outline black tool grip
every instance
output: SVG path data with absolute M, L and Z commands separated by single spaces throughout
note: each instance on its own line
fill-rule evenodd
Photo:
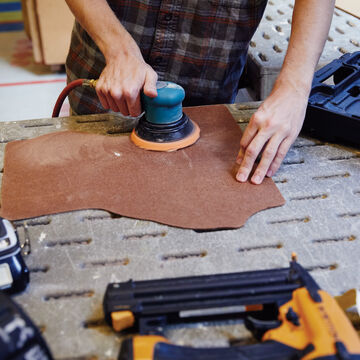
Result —
M 37 328 L 29 317 L 18 304 L 17 304 L 7 295 L 4 292 L 0 291 L 0 360 L 54 360 L 47 345 L 38 328 Z
M 307 353 L 311 351 L 313 347 L 302 350 L 298 350 L 274 341 L 269 341 L 259 344 L 244 346 L 237 346 L 217 348 L 195 348 L 175 345 L 163 342 L 157 343 L 153 349 L 152 355 L 147 358 L 141 357 L 142 360 L 215 360 L 280 360 L 299 359 Z M 131 338 L 123 341 L 119 355 L 118 360 L 140 360 L 136 355 L 137 351 L 133 346 L 133 339 Z
M 118 358 L 118 360 L 134 360 L 133 344 L 133 340 L 132 338 L 128 338 L 128 339 L 123 340 L 121 346 Z

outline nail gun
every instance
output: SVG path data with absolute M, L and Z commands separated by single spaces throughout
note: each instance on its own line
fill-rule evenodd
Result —
M 111 283 L 107 287 L 103 303 L 105 318 L 115 331 L 132 330 L 140 334 L 123 340 L 118 360 L 183 360 L 188 359 L 201 360 L 230 359 L 234 360 L 259 359 L 316 359 L 320 360 L 341 359 L 360 359 L 360 340 L 350 322 L 332 297 L 320 288 L 308 272 L 293 257 L 289 268 L 181 278 L 117 283 Z M 244 324 L 260 342 L 252 345 L 217 348 L 193 348 L 170 344 L 163 334 L 165 327 L 174 324 L 236 318 L 244 320 Z

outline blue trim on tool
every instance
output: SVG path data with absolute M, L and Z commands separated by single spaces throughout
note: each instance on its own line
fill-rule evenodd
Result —
M 17 22 L 13 23 L 0 23 L 0 32 L 18 31 L 23 30 L 24 30 L 24 26 L 23 22 Z
M 8 12 L 17 11 L 21 11 L 22 7 L 20 2 L 11 2 L 7 3 L 0 3 L 0 12 Z

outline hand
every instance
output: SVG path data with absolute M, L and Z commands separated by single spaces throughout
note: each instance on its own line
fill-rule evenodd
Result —
M 120 112 L 125 116 L 139 116 L 141 112 L 140 91 L 143 90 L 145 94 L 150 97 L 157 97 L 156 85 L 157 79 L 157 74 L 143 59 L 140 50 L 136 50 L 107 59 L 106 65 L 101 74 L 96 86 L 96 91 L 102 106 L 106 109 L 110 109 L 116 112 Z
M 252 116 L 240 142 L 240 150 L 236 161 L 240 166 L 235 178 L 240 182 L 246 182 L 252 170 L 254 163 L 258 156 L 262 152 L 261 159 L 254 172 L 251 178 L 251 182 L 255 184 L 261 184 L 265 176 L 271 177 L 279 168 L 290 147 L 300 132 L 304 119 L 307 105 L 309 89 L 300 89 L 289 82 L 281 85 L 276 83 L 272 92 L 259 108 L 256 113 Z

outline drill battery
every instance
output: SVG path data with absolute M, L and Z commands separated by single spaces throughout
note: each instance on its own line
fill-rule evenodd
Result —
M 17 293 L 25 290 L 29 282 L 29 271 L 21 254 L 21 247 L 15 230 L 8 220 L 0 218 L 0 290 L 10 293 Z

